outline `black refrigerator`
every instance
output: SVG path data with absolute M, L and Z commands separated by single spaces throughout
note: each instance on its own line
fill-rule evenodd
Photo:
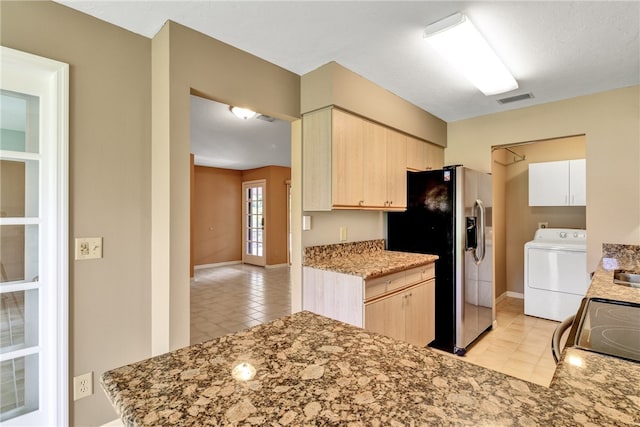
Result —
M 491 175 L 460 166 L 451 166 L 438 170 L 407 173 L 407 210 L 403 212 L 389 212 L 387 219 L 388 250 L 439 255 L 435 265 L 436 282 L 435 291 L 436 302 L 435 315 L 435 339 L 429 346 L 460 355 L 464 354 L 468 346 L 493 324 L 492 205 L 492 184 Z

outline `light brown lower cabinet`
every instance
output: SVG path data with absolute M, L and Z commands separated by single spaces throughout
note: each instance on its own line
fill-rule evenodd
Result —
M 369 280 L 364 280 L 358 276 L 307 267 L 303 267 L 303 309 L 354 325 L 375 332 L 420 346 L 425 346 L 435 338 L 435 274 L 434 263 L 406 270 Z
M 415 345 L 424 346 L 435 338 L 435 325 L 434 321 L 435 303 L 435 279 L 427 281 L 387 296 L 381 297 L 365 304 L 365 320 L 364 325 L 365 329 L 408 342 Z

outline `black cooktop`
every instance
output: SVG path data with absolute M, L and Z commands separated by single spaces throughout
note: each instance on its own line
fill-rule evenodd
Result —
M 584 298 L 572 327 L 567 343 L 572 346 L 586 350 L 634 361 L 640 363 L 640 304 L 599 298 Z

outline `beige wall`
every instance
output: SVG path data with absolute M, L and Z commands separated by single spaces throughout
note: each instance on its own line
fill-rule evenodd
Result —
M 302 76 L 301 81 L 301 113 L 305 113 L 329 106 L 334 105 L 363 116 L 369 119 L 441 146 L 447 147 L 447 123 L 335 62 L 330 62 Z
M 601 256 L 601 244 L 607 242 L 640 244 L 640 142 L 640 86 L 635 86 L 541 105 L 449 123 L 448 128 L 448 146 L 445 152 L 445 164 L 460 163 L 472 168 L 491 172 L 491 147 L 530 141 L 584 134 L 586 139 L 587 179 L 587 194 L 586 227 L 588 231 L 588 267 L 590 271 L 595 269 Z M 618 209 L 622 200 L 626 208 Z
M 0 38 L 2 45 L 68 63 L 70 67 L 69 122 L 69 144 L 70 238 L 78 236 L 104 236 L 104 258 L 99 260 L 73 261 L 73 245 L 70 245 L 70 281 L 69 285 L 70 319 L 70 376 L 94 371 L 95 388 L 93 396 L 74 402 L 70 399 L 72 425 L 99 425 L 116 417 L 97 381 L 100 375 L 106 370 L 148 357 L 151 349 L 150 324 L 150 156 L 151 94 L 150 79 L 151 61 L 150 40 L 52 2 L 21 2 L 1 1 L 0 6 Z
M 291 168 L 271 166 L 243 171 L 200 166 L 194 166 L 194 185 L 193 208 L 191 214 L 193 231 L 192 238 L 194 265 L 201 265 L 242 261 L 242 182 L 266 179 L 266 201 L 265 212 L 267 236 L 265 260 L 267 266 L 287 263 L 287 188 L 286 181 L 291 179 Z
M 242 204 L 241 196 L 242 182 L 242 171 L 199 166 L 195 166 L 194 179 L 194 195 L 192 217 L 193 234 L 192 236 L 194 265 L 200 265 L 239 261 L 242 256 L 241 216 Z
M 494 157 L 500 157 L 507 166 L 500 165 L 494 161 L 493 166 L 494 180 L 496 180 L 496 167 L 506 171 L 502 184 L 505 188 L 505 204 L 504 209 L 506 237 L 505 257 L 500 259 L 496 255 L 496 268 L 504 267 L 506 276 L 506 291 L 524 293 L 524 244 L 532 239 L 537 228 L 539 222 L 547 222 L 550 228 L 586 228 L 586 208 L 577 206 L 567 207 L 546 207 L 540 206 L 530 207 L 528 203 L 528 167 L 529 163 L 585 158 L 585 136 L 577 136 L 543 141 L 512 147 L 512 150 L 525 157 L 525 160 L 514 162 L 514 156 L 502 148 L 494 151 Z M 502 295 L 496 292 L 496 296 Z

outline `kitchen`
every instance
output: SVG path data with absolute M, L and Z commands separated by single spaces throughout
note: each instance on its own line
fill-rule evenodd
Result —
M 29 4 L 17 6 L 3 3 L 3 44 L 63 60 L 78 65 L 73 132 L 75 142 L 75 220 L 72 234 L 77 235 L 93 230 L 90 218 L 97 218 L 105 224 L 105 235 L 119 258 L 105 259 L 105 264 L 78 265 L 74 275 L 74 291 L 77 302 L 72 305 L 74 320 L 73 375 L 90 370 L 101 371 L 151 356 L 152 309 L 149 304 L 153 286 L 163 280 L 150 279 L 151 257 L 150 195 L 151 112 L 148 103 L 151 92 L 148 71 L 151 64 L 149 41 L 53 4 Z M 601 244 L 607 242 L 638 244 L 638 158 L 638 88 L 630 87 L 448 124 L 446 162 L 465 164 L 474 169 L 489 170 L 491 146 L 583 133 L 587 134 L 588 188 L 587 229 L 591 230 L 588 253 L 590 267 L 595 268 L 601 256 Z M 197 52 L 218 52 L 222 47 L 178 25 L 170 24 L 172 42 L 181 44 L 182 57 L 173 65 L 182 71 L 203 56 Z M 327 227 L 336 230 L 345 224 L 353 241 L 381 238 L 380 215 L 345 213 L 326 219 Z M 269 85 L 261 77 L 242 94 L 230 94 L 228 77 L 218 87 L 201 76 L 192 80 L 192 87 L 230 99 L 243 99 L 259 107 L 266 104 L 247 92 L 264 93 Z M 93 414 L 99 414 L 104 421 L 113 415 L 108 403 L 96 397 L 77 402 L 74 406 L 76 422 L 90 424 Z M 181 347 L 185 327 L 182 286 L 177 285 L 170 318 L 175 327 L 168 340 L 170 348 Z M 80 174 L 103 168 L 103 161 L 108 168 L 117 166 L 133 176 L 124 183 L 116 181 L 117 195 L 113 191 L 113 179 L 87 184 L 80 180 Z M 171 267 L 159 266 L 158 271 L 167 276 L 175 274 L 174 284 L 182 284 L 184 243 L 181 237 L 174 237 L 173 250 L 169 255 Z M 124 197 L 129 206 L 126 212 L 113 208 L 103 211 L 91 201 L 96 187 L 114 206 Z M 105 85 L 101 68 L 109 65 L 95 59 L 98 52 L 113 60 L 124 55 L 127 61 L 108 68 L 113 83 Z M 170 218 L 175 227 L 184 227 L 187 215 L 180 211 L 180 195 L 172 193 L 174 208 Z M 93 156 L 91 150 L 118 151 L 117 161 Z M 204 61 L 202 74 L 221 76 L 217 65 Z M 122 121 L 128 124 L 127 134 L 117 142 L 103 135 L 119 135 Z M 293 119 L 300 109 L 272 106 L 264 108 L 267 112 L 281 108 Z M 94 307 L 96 297 L 103 301 L 95 315 L 82 309 L 82 303 Z M 104 271 L 128 270 L 137 273 L 134 277 L 123 278 Z M 70 35 L 60 34 L 54 22 L 66 22 Z M 610 206 L 616 206 L 624 199 L 625 209 L 616 211 L 612 221 Z M 114 330 L 117 334 L 95 338 L 95 331 Z M 130 100 L 124 108 L 108 91 Z M 184 128 L 184 121 L 177 121 L 170 127 L 177 132 Z M 39 31 L 58 36 L 47 38 L 32 36 Z M 123 235 L 140 236 L 127 245 Z M 90 97 L 102 98 L 103 106 L 96 106 Z M 247 74 L 243 66 L 234 71 L 239 77 Z M 73 40 L 88 40 L 92 46 L 86 45 Z M 184 101 L 174 100 L 179 111 Z M 177 160 L 172 160 L 179 171 L 182 166 Z M 264 63 L 255 66 L 265 72 Z M 87 34 L 85 24 L 94 28 Z M 113 310 L 120 315 L 112 320 Z M 132 122 L 124 113 L 137 119 Z M 92 287 L 79 286 L 91 282 Z M 130 295 L 122 302 L 122 294 Z

